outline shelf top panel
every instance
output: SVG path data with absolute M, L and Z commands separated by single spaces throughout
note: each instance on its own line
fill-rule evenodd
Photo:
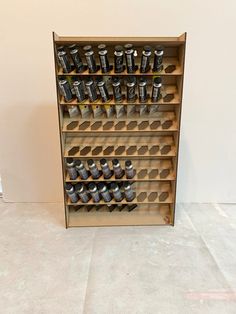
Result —
M 183 34 L 177 37 L 111 37 L 107 36 L 101 37 L 91 37 L 79 36 L 81 37 L 75 36 L 58 36 L 58 35 L 54 33 L 54 41 L 61 44 L 64 43 L 74 43 L 79 42 L 83 44 L 90 43 L 102 42 L 111 44 L 122 43 L 133 42 L 137 44 L 149 43 L 152 44 L 159 43 L 163 44 L 178 45 L 183 44 L 186 40 L 186 33 Z

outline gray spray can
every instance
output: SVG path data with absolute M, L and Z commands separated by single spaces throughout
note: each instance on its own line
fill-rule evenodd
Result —
M 124 184 L 124 189 L 125 197 L 128 202 L 133 200 L 135 196 L 134 192 L 129 182 L 127 180 Z
M 91 173 L 93 179 L 98 179 L 100 177 L 100 173 L 95 163 L 92 159 L 90 159 L 87 161 L 89 169 Z
M 111 184 L 111 190 L 113 194 L 115 200 L 118 202 L 122 201 L 123 197 L 119 187 L 117 183 L 113 182 Z
M 108 190 L 106 185 L 104 183 L 100 182 L 98 184 L 99 193 L 100 192 L 105 202 L 110 202 L 111 200 L 111 196 Z
M 134 177 L 135 173 L 132 163 L 130 160 L 126 160 L 125 163 L 125 168 L 126 178 L 128 179 L 132 179 Z
M 99 203 L 100 201 L 100 197 L 96 184 L 93 182 L 91 182 L 88 186 L 91 197 L 92 196 L 94 204 L 95 203 Z
M 109 166 L 106 160 L 106 158 L 105 160 L 104 158 L 100 160 L 100 163 L 104 178 L 107 179 L 109 179 L 112 175 L 112 171 L 111 171 Z
M 80 198 L 83 203 L 87 203 L 89 200 L 89 199 L 88 195 L 87 190 L 83 183 L 79 183 L 75 185 L 75 190 L 77 194 L 78 194 Z
M 78 200 L 78 195 L 76 193 L 74 188 L 72 184 L 68 183 L 66 183 L 65 186 L 65 190 L 72 203 L 76 203 Z
M 81 179 L 86 180 L 89 176 L 88 172 L 83 163 L 81 160 L 76 160 L 75 163 L 75 167 L 81 178 Z
M 70 158 L 66 158 L 66 163 L 67 171 L 71 180 L 75 180 L 78 176 L 78 174 L 75 167 L 75 163 L 73 159 L 74 158 L 68 157 Z

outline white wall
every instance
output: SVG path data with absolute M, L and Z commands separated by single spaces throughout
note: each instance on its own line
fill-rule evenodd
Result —
M 59 145 L 54 74 L 52 39 L 52 30 L 56 31 L 59 35 L 162 36 L 175 36 L 188 31 L 185 79 L 179 171 L 178 200 L 188 202 L 194 201 L 203 202 L 236 202 L 235 184 L 236 170 L 235 160 L 236 150 L 235 145 L 236 127 L 234 123 L 236 112 L 236 88 L 235 84 L 236 56 L 235 16 L 236 2 L 228 0 L 223 1 L 213 0 L 204 1 L 184 0 L 179 1 L 139 0 L 107 0 L 91 1 L 82 0 L 53 1 L 13 0 L 1 2 L 0 30 L 1 48 L 0 102 L 1 114 L 0 132 L 1 144 L 0 171 L 3 183 L 4 197 L 6 201 L 57 201 L 62 199 Z

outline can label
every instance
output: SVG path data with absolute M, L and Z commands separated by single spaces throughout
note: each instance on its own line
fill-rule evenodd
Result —
M 101 54 L 100 59 L 102 68 L 107 68 L 107 61 L 106 56 L 102 55 Z
M 115 71 L 120 72 L 123 70 L 123 55 L 121 56 L 115 56 Z
M 148 57 L 144 55 L 142 57 L 141 66 L 142 70 L 145 70 L 147 66 L 148 62 Z
M 133 65 L 133 58 L 132 54 L 127 54 L 127 65 L 128 67 L 132 67 Z
M 86 56 L 87 63 L 89 68 L 92 70 L 94 70 L 94 64 L 92 56 Z

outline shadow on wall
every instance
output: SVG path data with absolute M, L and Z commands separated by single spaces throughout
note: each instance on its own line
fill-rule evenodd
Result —
M 4 194 L 4 199 L 7 201 L 32 202 L 55 202 L 62 201 L 63 197 L 60 150 L 60 146 L 58 128 L 58 118 L 56 100 L 55 105 L 49 104 L 48 105 L 35 103 L 31 105 L 33 106 L 20 104 L 17 106 L 8 106 L 4 113 L 4 127 L 9 130 L 9 138 L 16 138 L 16 145 L 11 145 L 6 138 L 2 139 L 4 150 L 2 157 L 2 163 L 4 166 L 1 170 Z M 13 156 L 10 160 L 6 156 Z

